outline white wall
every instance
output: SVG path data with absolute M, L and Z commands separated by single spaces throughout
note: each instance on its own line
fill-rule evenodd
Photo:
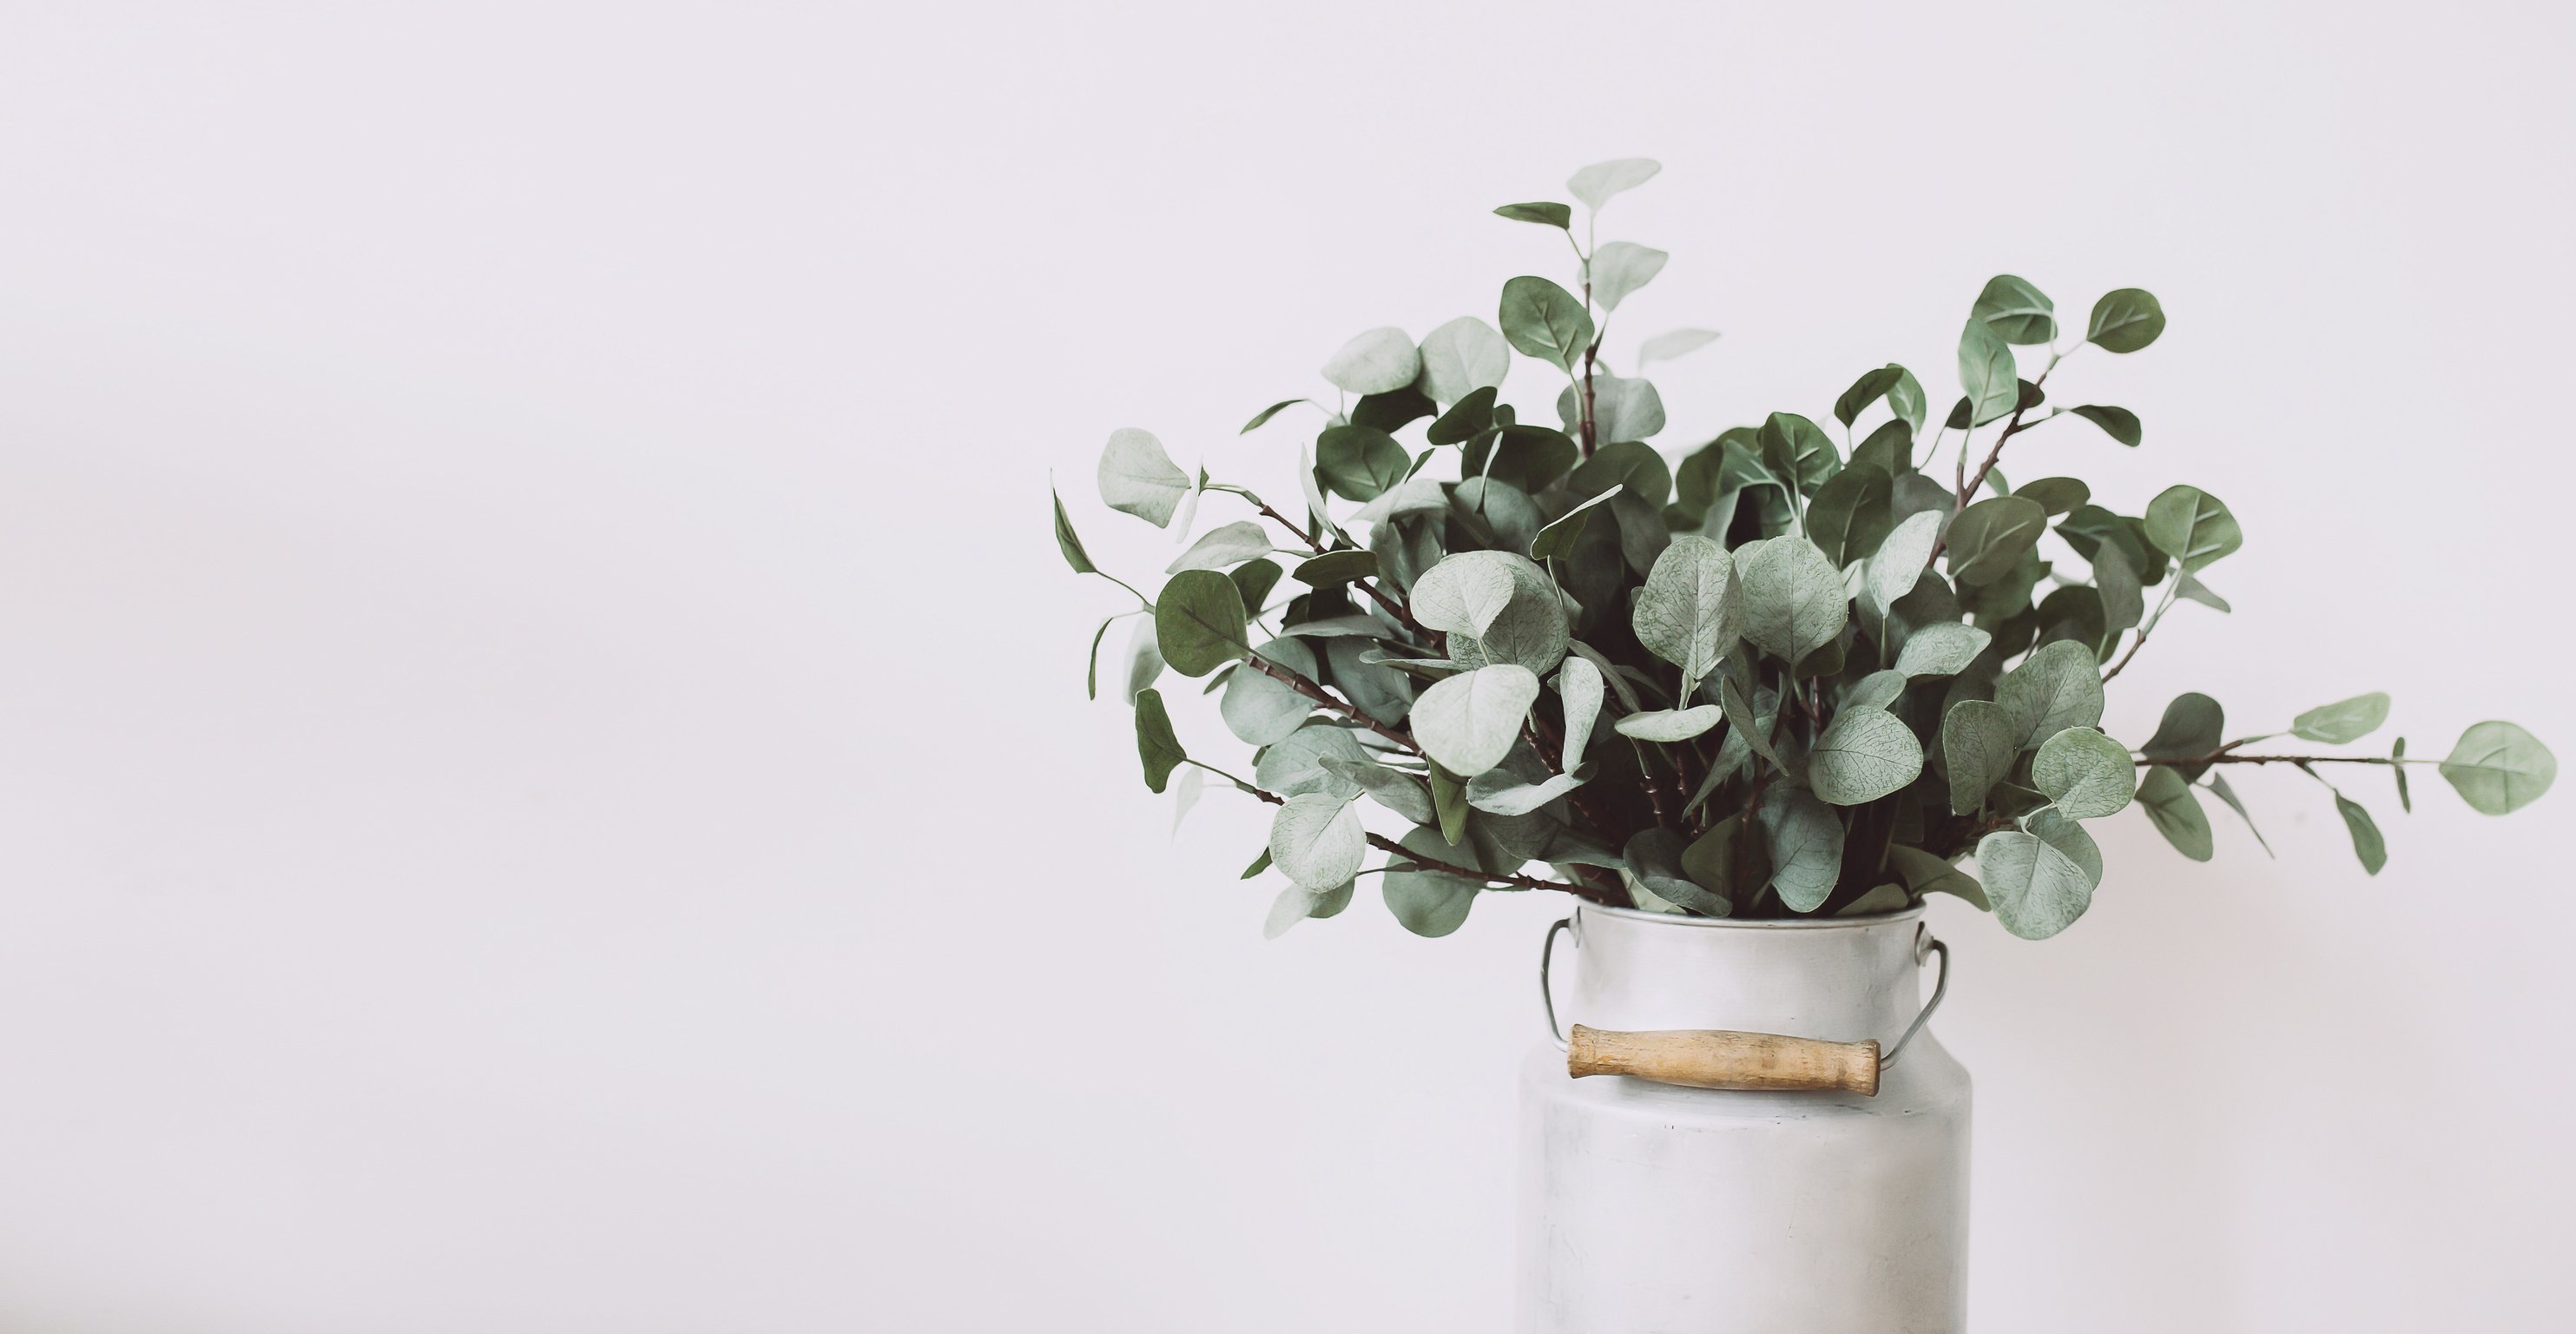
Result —
M 1061 570 L 1045 530 L 1050 468 L 1098 555 L 1150 572 L 1172 548 L 1090 497 L 1094 452 L 1111 427 L 1143 424 L 1224 474 L 1284 491 L 1286 434 L 1231 434 L 1359 328 L 1490 312 L 1503 277 L 1566 267 L 1550 237 L 1485 215 L 1599 158 L 1646 152 L 1668 164 L 1604 229 L 1676 253 L 1613 338 L 1706 322 L 1727 338 L 1661 377 L 1676 446 L 1775 407 L 1819 413 L 1858 370 L 1894 357 L 1935 373 L 1980 282 L 2016 271 L 2079 311 L 2108 286 L 2152 287 L 2174 324 L 2147 354 L 2070 362 L 2064 392 L 2134 406 L 2149 438 L 2132 454 L 2076 423 L 2015 444 L 2006 472 L 2081 471 L 2124 508 L 2187 479 L 2233 505 L 2249 544 L 2209 574 L 2239 614 L 2184 609 L 2118 686 L 2108 724 L 2134 740 L 2179 689 L 2211 690 L 2246 729 L 2380 687 L 2419 753 L 2494 715 L 2576 750 L 2564 673 L 2572 112 L 2566 15 L 2525 6 L 1433 6 L 1021 7 L 9 6 L 0 39 L 0 1330 L 30 1331 L 1497 1329 L 1508 1294 L 1512 1060 L 1533 1039 L 1532 956 L 1559 903 L 1495 897 L 1451 940 L 1409 939 L 1374 905 L 1261 942 L 1260 811 L 1214 793 L 1182 832 L 1136 782 L 1125 711 L 1081 698 L 1083 640 L 1119 596 Z M 2471 815 L 2429 774 L 2410 818 L 2365 774 L 2394 856 L 2366 879 L 2312 783 L 2265 771 L 2242 782 L 2281 859 L 2220 815 L 2220 861 L 2193 868 L 2124 816 L 2094 913 L 2045 945 L 1945 911 L 1961 975 L 1938 1029 L 1979 1080 L 1975 1308 L 1986 1331 L 2538 1328 L 2570 1241 L 2568 792 L 2505 822 Z

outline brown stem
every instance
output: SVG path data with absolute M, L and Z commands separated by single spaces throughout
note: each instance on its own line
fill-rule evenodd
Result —
M 1406 606 L 1388 595 L 1368 578 L 1353 580 L 1353 585 L 1376 601 L 1417 636 L 1429 641 L 1431 633 L 1415 619 Z M 1324 554 L 1327 549 L 1323 543 L 1265 502 L 1255 500 L 1255 504 L 1259 513 L 1286 528 L 1306 542 L 1317 555 Z
M 2026 428 L 2022 422 L 2026 407 L 2018 404 L 1990 449 L 1988 454 L 1973 476 L 1965 479 L 1955 497 L 1954 514 L 1964 510 L 1973 496 L 1997 464 L 2001 451 L 2008 440 Z M 1945 527 L 1932 548 L 1932 560 L 1936 562 L 1946 546 L 1947 531 Z M 2035 389 L 2042 387 L 2055 366 L 2054 360 L 2032 383 Z M 1966 456 L 1964 445 L 1959 461 L 1964 469 Z
M 1245 659 L 1253 668 L 1288 685 L 1302 695 L 1352 719 L 1413 754 L 1422 755 L 1422 751 L 1410 736 L 1380 723 L 1352 705 L 1333 696 L 1317 683 L 1290 669 L 1265 659 L 1256 652 Z
M 2206 754 L 2192 757 L 2136 758 L 2134 762 L 2139 767 L 2162 766 L 2179 767 L 2195 765 L 2238 763 L 2248 764 L 2287 763 L 2302 765 L 2317 763 L 2352 763 L 2394 765 L 2402 762 L 2390 757 L 2346 755 L 2248 755 L 2231 753 L 2232 747 L 2222 747 Z
M 1409 864 L 1425 870 L 1447 873 L 1482 882 L 1509 884 L 1519 888 L 1542 890 L 1562 890 L 1607 906 L 1621 906 L 1596 887 L 1581 883 L 1546 879 L 1519 874 L 1497 874 L 1421 855 L 1384 836 L 1371 832 L 1365 836 L 1371 845 L 1403 857 Z M 1270 804 L 1286 805 L 1286 798 L 1262 789 L 1245 786 L 1242 790 Z

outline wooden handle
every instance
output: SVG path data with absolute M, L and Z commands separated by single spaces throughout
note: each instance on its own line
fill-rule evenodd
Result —
M 1568 1046 L 1568 1073 L 1574 1077 L 1614 1074 L 1697 1088 L 1748 1091 L 1804 1091 L 1845 1090 L 1874 1097 L 1878 1089 L 1879 1047 L 1875 1040 L 1845 1043 L 1767 1034 L 1714 1030 L 1626 1032 L 1595 1030 L 1578 1024 L 1572 1028 Z

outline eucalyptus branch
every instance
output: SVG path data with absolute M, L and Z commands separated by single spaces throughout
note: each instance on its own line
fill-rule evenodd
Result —
M 2428 758 L 2400 758 L 2364 755 L 2257 755 L 2233 753 L 2225 746 L 2202 755 L 2189 757 L 2136 757 L 2133 762 L 2139 767 L 2184 767 L 2196 765 L 2287 763 L 2302 767 L 2318 763 L 2355 763 L 2396 767 L 2440 763 Z
M 1577 882 L 1554 880 L 1514 873 L 1493 873 L 1425 856 L 1403 847 L 1399 842 L 1369 831 L 1365 836 L 1370 845 L 1405 858 L 1406 866 L 1379 869 L 1411 869 L 1448 874 L 1480 882 L 1511 885 L 1516 888 L 1540 890 L 1561 890 L 1606 906 L 1620 906 L 1600 888 Z M 1238 780 L 1233 780 L 1241 790 L 1269 804 L 1285 806 L 1287 798 Z
M 2104 673 L 2102 680 L 2106 683 L 2115 678 L 2134 658 L 2152 631 L 2174 604 L 2185 572 L 2177 568 L 2154 612 L 2136 632 L 2136 636 L 2123 656 Z
M 2040 423 L 2034 422 L 2025 425 L 2023 418 L 2028 406 L 2018 404 L 1995 439 L 1984 460 L 1973 476 L 1963 476 L 1968 453 L 1968 436 L 1963 436 L 1959 464 L 1963 478 L 1955 498 L 1954 513 L 1964 511 L 1977 490 L 1996 466 L 2004 446 L 2015 435 Z M 2049 363 L 2031 383 L 2034 389 L 2042 388 L 2055 367 L 2074 349 L 2052 353 Z M 1946 547 L 1947 529 L 1935 539 L 1931 557 L 1936 561 Z M 1973 424 L 1968 434 L 1973 435 Z
M 1425 754 L 1409 735 L 1384 725 L 1352 705 L 1334 696 L 1319 684 L 1293 670 L 1264 658 L 1255 650 L 1245 660 L 1252 668 L 1288 685 L 1299 693 L 1357 722 L 1414 755 Z
M 1362 578 L 1351 581 L 1352 585 L 1371 597 L 1417 636 L 1427 642 L 1431 640 L 1430 632 L 1415 619 L 1406 605 L 1382 591 L 1372 579 Z M 1307 543 L 1315 554 L 1322 555 L 1329 549 L 1307 530 L 1293 523 L 1265 501 L 1247 490 L 1236 489 L 1236 493 L 1252 503 L 1260 514 L 1278 523 Z

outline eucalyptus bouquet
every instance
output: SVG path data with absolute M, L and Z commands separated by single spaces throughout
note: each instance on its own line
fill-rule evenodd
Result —
M 2046 389 L 2067 357 L 2140 352 L 2166 327 L 2157 298 L 2138 288 L 2107 293 L 2064 348 L 2051 299 L 2020 277 L 1996 276 L 1975 299 L 1957 347 L 1960 398 L 1937 417 L 1922 381 L 1898 364 L 1867 370 L 1831 406 L 1840 433 L 1786 411 L 1668 457 L 1652 444 L 1666 416 L 1646 369 L 1716 338 L 1689 328 L 1643 340 L 1617 375 L 1602 344 L 1612 312 L 1663 268 L 1666 253 L 1628 241 L 1589 243 L 1602 205 L 1657 173 L 1655 162 L 1634 158 L 1584 168 L 1567 185 L 1587 211 L 1581 240 L 1565 202 L 1513 203 L 1498 215 L 1562 233 L 1574 250 L 1574 287 L 1527 275 L 1503 284 L 1495 327 L 1465 315 L 1414 340 L 1394 327 L 1359 334 L 1323 364 L 1330 403 L 1292 397 L 1253 416 L 1247 433 L 1306 409 L 1323 418 L 1297 469 L 1302 495 L 1285 510 L 1243 487 L 1184 472 L 1145 430 L 1116 430 L 1097 467 L 1107 506 L 1185 533 L 1204 499 L 1249 511 L 1200 535 L 1152 597 L 1096 569 L 1057 497 L 1055 534 L 1072 569 L 1117 581 L 1142 604 L 1103 623 L 1091 646 L 1095 697 L 1101 639 L 1119 617 L 1148 617 L 1126 671 L 1145 783 L 1159 793 L 1182 768 L 1185 801 L 1211 776 L 1277 807 L 1268 845 L 1244 875 L 1284 874 L 1269 931 L 1343 910 L 1360 875 L 1377 873 L 1394 916 L 1427 937 L 1454 931 L 1482 892 L 1556 889 L 1607 905 L 1736 918 L 1874 914 L 1951 892 L 2030 939 L 2061 932 L 2087 909 L 2104 864 L 2084 824 L 2135 806 L 2188 858 L 2212 856 L 2204 791 L 2252 822 L 2224 774 L 2232 764 L 2292 764 L 2326 786 L 2369 872 L 2386 858 L 2374 818 L 2320 771 L 2328 763 L 2385 766 L 2410 811 L 2404 739 L 2383 755 L 2278 750 L 2283 738 L 2334 746 L 2359 741 L 2387 719 L 2384 693 L 2319 706 L 2277 731 L 2230 738 L 2216 700 L 2185 693 L 2139 747 L 2100 731 L 2105 690 L 2181 600 L 2228 611 L 2200 575 L 2241 545 L 2238 520 L 2210 493 L 2175 485 L 2129 516 L 2095 502 L 2085 481 L 2056 475 L 2010 486 L 1997 464 L 2009 444 L 2054 422 L 2140 445 L 2141 419 L 2121 406 L 2052 404 Z M 2494 720 L 2473 725 L 2437 769 L 2476 811 L 2502 815 L 2537 799 L 2554 779 L 2555 757 L 2520 726 Z M 1203 761 L 1179 744 L 1157 683 L 1166 671 L 1205 683 L 1228 730 L 1254 750 L 1248 779 Z M 1563 374 L 1552 422 L 1528 419 L 1498 396 L 1515 351 Z

